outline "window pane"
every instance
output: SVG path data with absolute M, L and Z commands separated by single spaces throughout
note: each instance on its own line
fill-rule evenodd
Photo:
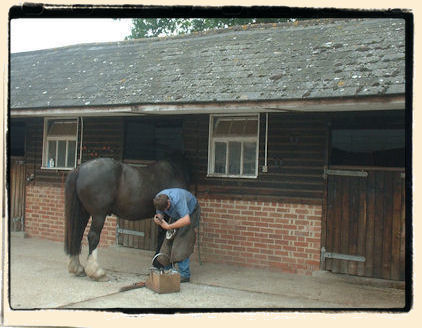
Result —
M 231 121 L 229 120 L 216 119 L 214 134 L 214 136 L 225 136 L 229 135 L 230 125 L 231 127 Z
M 56 163 L 56 146 L 57 142 L 55 141 L 49 141 L 48 144 L 48 155 L 46 161 L 46 166 L 49 167 L 54 167 Z
M 239 142 L 229 142 L 229 174 L 234 175 L 240 175 L 240 169 L 241 149 L 241 143 Z
M 48 132 L 47 131 L 48 136 L 70 136 L 75 137 L 77 132 L 77 124 L 75 120 L 74 119 L 72 120 L 55 120 L 49 121 Z
M 59 142 L 58 140 L 58 148 L 57 163 L 56 167 L 65 167 L 66 151 L 66 141 L 64 141 L 60 140 Z
M 243 164 L 243 174 L 246 175 L 255 175 L 256 173 L 256 143 L 254 142 L 245 142 L 244 145 L 244 150 L 243 157 L 244 155 Z
M 234 136 L 238 137 L 243 136 L 256 136 L 258 129 L 258 122 L 257 118 L 245 117 L 246 118 L 236 117 L 225 117 L 223 118 L 215 118 L 213 135 L 216 137 L 221 137 Z
M 232 123 L 231 129 L 230 131 L 230 135 L 241 136 L 242 136 L 244 131 L 244 127 L 246 123 L 246 121 L 234 120 Z
M 226 143 L 220 142 L 216 142 L 215 145 L 215 158 L 214 169 L 214 173 L 218 173 L 225 174 L 226 172 Z
M 256 136 L 258 131 L 258 121 L 256 120 L 247 120 L 245 123 L 245 129 L 244 134 L 250 136 Z
M 77 142 L 72 141 L 68 141 L 68 154 L 67 163 L 66 167 L 74 167 L 75 161 L 76 143 Z

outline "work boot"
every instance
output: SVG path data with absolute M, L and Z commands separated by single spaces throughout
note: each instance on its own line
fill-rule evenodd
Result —
M 180 281 L 181 283 L 190 282 L 190 278 L 188 277 L 182 277 L 181 275 Z

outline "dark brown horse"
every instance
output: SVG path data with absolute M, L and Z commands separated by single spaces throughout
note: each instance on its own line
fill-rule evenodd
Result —
M 70 257 L 68 270 L 78 276 L 86 275 L 95 280 L 107 280 L 106 274 L 97 262 L 97 247 L 102 229 L 107 215 L 114 214 L 120 218 L 131 220 L 139 220 L 153 217 L 154 209 L 152 200 L 157 193 L 164 189 L 173 187 L 186 188 L 188 183 L 189 176 L 186 163 L 181 156 L 174 157 L 170 160 L 163 160 L 146 167 L 135 167 L 107 158 L 96 159 L 84 163 L 79 167 L 70 172 L 66 180 L 65 193 L 65 251 Z M 79 257 L 83 235 L 90 217 L 92 217 L 91 225 L 88 235 L 89 252 L 87 264 L 85 268 L 80 264 Z

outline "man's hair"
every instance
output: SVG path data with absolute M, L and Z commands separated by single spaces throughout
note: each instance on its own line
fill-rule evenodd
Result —
M 158 194 L 153 200 L 154 207 L 158 210 L 163 211 L 167 209 L 169 197 L 165 194 Z

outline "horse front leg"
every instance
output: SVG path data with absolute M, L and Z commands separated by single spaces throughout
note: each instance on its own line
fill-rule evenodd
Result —
M 107 281 L 108 279 L 106 274 L 104 270 L 99 266 L 98 261 L 98 252 L 97 247 L 100 240 L 100 235 L 105 221 L 106 215 L 100 215 L 96 216 L 92 216 L 92 220 L 90 230 L 88 234 L 89 252 L 87 263 L 85 268 L 85 272 L 87 276 L 94 280 L 99 281 Z

